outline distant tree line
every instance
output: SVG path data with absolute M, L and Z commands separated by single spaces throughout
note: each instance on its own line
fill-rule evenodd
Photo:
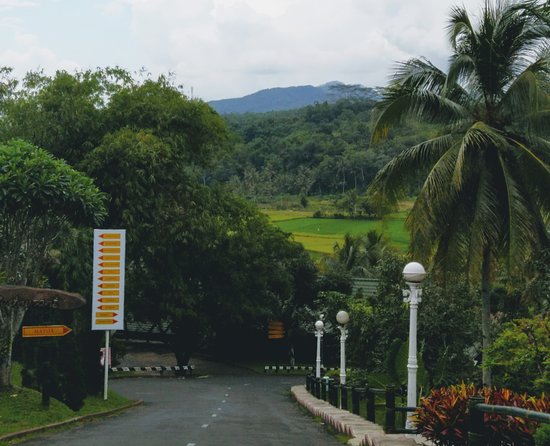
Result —
M 398 133 L 392 133 L 386 142 L 370 147 L 374 101 L 364 99 L 345 99 L 332 104 L 320 103 L 296 110 L 256 114 L 237 114 L 224 116 L 230 130 L 234 132 L 234 149 L 224 155 L 220 163 L 205 173 L 205 181 L 210 182 L 216 181 L 228 184 L 232 190 L 252 201 L 265 200 L 281 194 L 302 195 L 330 195 L 354 192 L 363 193 L 379 170 L 397 154 L 430 134 L 430 126 L 408 126 Z

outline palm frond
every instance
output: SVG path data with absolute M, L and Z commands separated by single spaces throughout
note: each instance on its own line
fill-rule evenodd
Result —
M 406 226 L 410 229 L 412 242 L 411 247 L 415 255 L 422 259 L 428 257 L 433 242 L 441 236 L 441 231 L 446 229 L 452 223 L 448 220 L 450 207 L 452 208 L 456 195 L 451 187 L 451 181 L 453 170 L 456 160 L 456 146 L 451 146 L 437 161 L 429 172 L 423 185 L 406 220 Z
M 386 137 L 390 128 L 403 123 L 407 118 L 424 119 L 428 121 L 447 119 L 455 120 L 462 118 L 468 114 L 459 104 L 448 98 L 441 96 L 446 83 L 446 75 L 431 63 L 422 59 L 411 59 L 398 65 L 384 96 L 378 107 L 380 113 L 376 121 L 372 135 L 372 141 L 375 143 Z
M 469 152 L 479 153 L 484 151 L 491 147 L 507 145 L 505 137 L 497 130 L 478 120 L 469 128 L 463 137 L 456 163 L 453 178 L 453 184 L 457 189 L 461 189 L 466 174 L 465 167 L 465 159 L 469 156 Z M 472 168 L 473 163 L 469 163 L 467 167 Z
M 470 278 L 480 276 L 478 272 L 485 249 L 493 247 L 498 244 L 502 232 L 501 225 L 501 219 L 499 213 L 499 203 L 497 189 L 495 182 L 494 174 L 491 169 L 483 168 L 480 171 L 479 180 L 475 187 L 465 192 L 466 195 L 473 197 L 471 214 L 467 217 L 471 220 L 468 224 L 470 229 L 467 243 L 466 269 Z
M 521 266 L 525 262 L 529 255 L 533 246 L 537 246 L 538 238 L 540 232 L 536 218 L 534 218 L 533 210 L 522 191 L 521 185 L 517 182 L 515 173 L 511 170 L 511 163 L 506 159 L 502 153 L 499 153 L 499 160 L 502 170 L 506 188 L 506 200 L 505 202 L 507 214 L 507 230 L 508 236 L 505 240 L 507 248 L 506 258 L 508 259 L 510 271 L 516 266 Z
M 376 176 L 369 187 L 368 194 L 377 201 L 378 207 L 382 207 L 380 201 L 382 198 L 391 204 L 396 203 L 398 199 L 402 197 L 406 188 L 407 184 L 418 176 L 426 167 L 434 164 L 453 143 L 453 135 L 447 134 L 429 140 L 405 150 L 386 165 Z
M 472 83 L 475 78 L 475 62 L 470 54 L 456 54 L 451 57 L 450 62 L 449 69 L 444 90 L 445 96 L 452 97 L 450 92 L 453 92 L 457 87 L 460 88 L 461 97 L 472 98 L 466 92 L 471 90 L 467 87 Z M 463 100 L 459 103 L 467 102 Z M 466 88 L 462 87 L 464 84 Z
M 468 14 L 465 8 L 456 6 L 452 8 L 450 15 L 449 24 L 447 28 L 449 40 L 454 50 L 455 49 L 466 41 L 476 40 L 476 34 Z
M 512 116 L 511 120 L 514 121 L 514 117 L 519 117 L 522 119 L 526 116 L 538 111 L 539 104 L 541 99 L 536 76 L 531 70 L 526 70 L 521 75 L 516 78 L 503 97 L 501 104 L 504 109 Z
M 537 206 L 541 208 L 546 212 L 550 212 L 550 166 L 546 163 L 524 144 L 514 139 L 510 139 L 512 146 L 517 148 L 519 152 L 517 156 L 519 166 L 522 171 L 522 177 L 528 186 L 528 189 L 536 202 Z M 548 141 L 546 141 L 549 146 L 550 144 Z
M 407 119 L 412 118 L 431 123 L 443 123 L 451 125 L 470 119 L 470 115 L 469 111 L 458 103 L 444 97 L 428 91 L 420 92 L 409 92 L 395 98 L 393 102 L 380 105 L 385 106 L 378 117 L 373 130 L 371 138 L 372 143 L 376 144 L 386 137 L 390 129 L 395 126 L 404 123 Z

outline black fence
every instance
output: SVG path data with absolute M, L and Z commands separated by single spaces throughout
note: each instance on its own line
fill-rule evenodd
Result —
M 338 384 L 332 379 L 326 377 L 322 378 L 316 378 L 310 375 L 306 377 L 306 389 L 313 395 L 328 402 L 332 405 L 364 417 L 367 420 L 382 425 L 386 433 L 418 433 L 416 429 L 408 429 L 401 427 L 397 427 L 397 414 L 402 414 L 400 426 L 402 426 L 407 413 L 416 411 L 416 407 L 396 406 L 396 398 L 402 396 L 393 385 L 388 385 L 384 389 L 369 387 L 350 387 Z M 484 404 L 482 397 L 471 397 L 469 405 L 469 424 L 468 441 L 470 446 L 483 446 L 487 445 L 485 421 L 484 413 L 488 413 L 518 417 L 537 422 L 550 424 L 550 414 L 515 407 Z M 383 422 L 379 416 L 383 414 Z
M 404 425 L 405 416 L 406 412 L 413 412 L 416 408 L 401 406 L 396 405 L 396 401 L 401 395 L 393 385 L 388 385 L 384 389 L 371 387 L 357 387 L 341 385 L 329 378 L 316 378 L 312 376 L 306 376 L 306 387 L 309 392 L 316 397 L 326 401 L 330 404 L 358 415 L 362 416 L 369 421 L 382 425 L 386 433 L 416 433 L 417 431 L 413 429 L 407 429 L 397 426 L 398 413 L 403 413 L 400 426 Z M 383 414 L 383 420 L 380 418 Z

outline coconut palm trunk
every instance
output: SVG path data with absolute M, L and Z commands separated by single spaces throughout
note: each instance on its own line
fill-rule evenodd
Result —
M 489 387 L 492 385 L 491 370 L 488 366 L 487 368 L 485 359 L 487 350 L 491 344 L 491 309 L 490 294 L 491 290 L 490 283 L 490 270 L 491 266 L 489 249 L 485 249 L 483 256 L 481 287 L 482 315 L 481 319 L 482 331 L 482 346 L 483 350 L 482 357 L 482 382 L 484 386 Z

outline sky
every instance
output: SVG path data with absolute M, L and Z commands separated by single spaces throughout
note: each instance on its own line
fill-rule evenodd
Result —
M 16 76 L 21 77 L 29 71 L 40 70 L 51 76 L 58 70 L 73 71 L 118 66 L 134 73 L 144 69 L 154 77 L 171 73 L 175 81 L 187 95 L 207 100 L 240 97 L 262 89 L 300 85 L 320 85 L 333 80 L 372 87 L 385 86 L 396 63 L 414 57 L 426 57 L 442 69 L 446 69 L 450 48 L 446 34 L 446 27 L 450 11 L 455 5 L 464 6 L 473 16 L 477 16 L 484 0 L 145 0 L 0 0 L 0 66 L 12 67 Z

